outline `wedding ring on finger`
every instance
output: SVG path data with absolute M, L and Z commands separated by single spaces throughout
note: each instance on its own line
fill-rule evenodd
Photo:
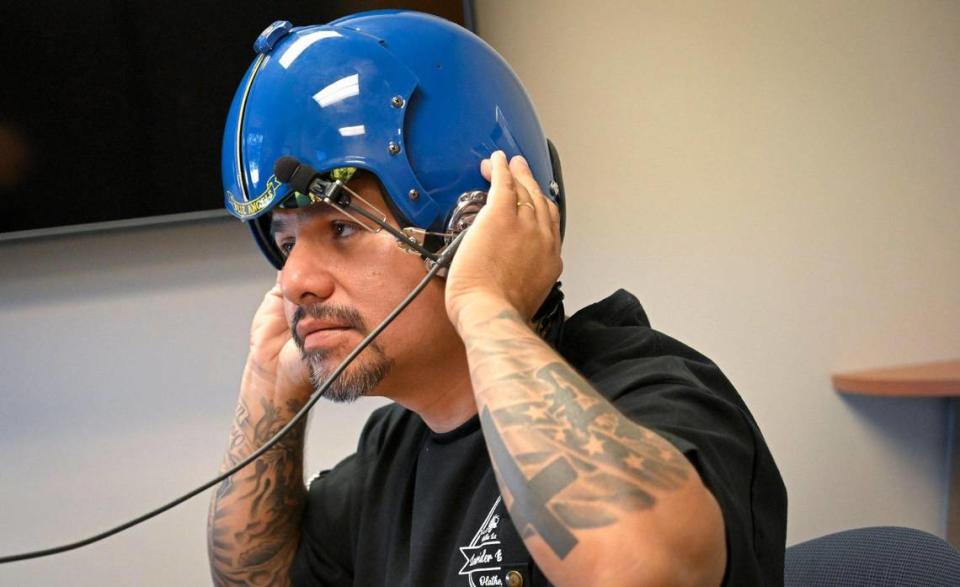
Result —
M 534 206 L 531 202 L 525 202 L 527 201 L 523 202 L 517 202 L 517 206 L 518 210 L 521 207 L 525 206 L 530 208 L 530 209 L 535 211 L 535 207 Z

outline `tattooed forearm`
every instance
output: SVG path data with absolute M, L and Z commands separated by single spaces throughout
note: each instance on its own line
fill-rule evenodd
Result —
M 220 586 L 260 585 L 265 586 L 288 585 L 289 566 L 297 546 L 300 518 L 305 498 L 302 470 L 302 459 L 304 428 L 302 424 L 292 430 L 266 453 L 221 484 L 216 490 L 212 499 L 208 522 L 208 548 L 214 584 Z M 221 471 L 232 467 L 268 441 L 301 407 L 293 401 L 280 408 L 262 397 L 254 411 L 242 396 L 237 407 L 227 453 Z
M 671 444 L 653 432 L 635 424 L 618 411 L 529 329 L 516 312 L 506 310 L 493 318 L 462 329 L 471 367 L 471 374 L 487 444 L 515 525 L 525 538 L 537 533 L 557 557 L 563 560 L 578 543 L 577 531 L 614 525 L 625 513 L 655 508 L 658 496 L 680 488 L 689 477 L 690 464 Z

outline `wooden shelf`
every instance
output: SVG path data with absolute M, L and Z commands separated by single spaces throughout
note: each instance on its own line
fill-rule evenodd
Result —
M 870 395 L 935 397 L 960 396 L 960 359 L 954 360 L 836 374 L 832 376 L 833 385 L 839 392 Z
M 952 439 L 948 463 L 950 479 L 947 501 L 947 539 L 954 546 L 960 549 L 960 359 L 953 360 L 836 374 L 832 376 L 833 385 L 839 392 L 879 396 L 924 397 L 956 397 L 949 401 L 953 415 L 950 435 Z

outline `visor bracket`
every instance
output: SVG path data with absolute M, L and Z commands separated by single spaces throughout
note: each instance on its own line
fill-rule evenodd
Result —
M 279 40 L 289 34 L 292 29 L 292 22 L 280 20 L 273 23 L 266 28 L 258 37 L 254 43 L 254 51 L 258 54 L 265 54 L 271 51 Z

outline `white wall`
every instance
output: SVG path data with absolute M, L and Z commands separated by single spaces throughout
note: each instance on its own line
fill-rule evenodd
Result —
M 944 534 L 946 400 L 840 398 L 830 387 L 831 372 L 960 356 L 960 4 L 954 2 L 844 1 L 622 1 L 574 2 L 477 0 L 478 30 L 515 68 L 536 103 L 548 135 L 559 145 L 570 195 L 565 281 L 573 307 L 623 285 L 644 301 L 655 326 L 695 346 L 723 366 L 755 414 L 778 461 L 790 494 L 789 542 L 844 528 L 880 524 L 902 524 Z
M 844 527 L 897 523 L 943 534 L 945 402 L 935 400 L 843 399 L 829 387 L 831 371 L 960 356 L 960 203 L 960 115 L 960 4 L 941 2 L 615 2 L 477 1 L 479 31 L 514 64 L 540 108 L 544 125 L 561 149 L 571 203 L 564 278 L 571 310 L 624 285 L 643 299 L 655 326 L 692 344 L 721 363 L 753 409 L 781 466 L 791 496 L 790 543 Z M 224 448 L 244 356 L 248 321 L 273 276 L 243 228 L 230 219 L 0 244 L 0 552 L 7 553 L 79 539 L 165 501 L 215 472 Z M 205 495 L 132 531 L 68 555 L 0 567 L 0 585 L 205 585 Z M 370 402 L 343 408 L 323 404 L 311 432 L 310 469 L 331 464 L 351 450 Z

